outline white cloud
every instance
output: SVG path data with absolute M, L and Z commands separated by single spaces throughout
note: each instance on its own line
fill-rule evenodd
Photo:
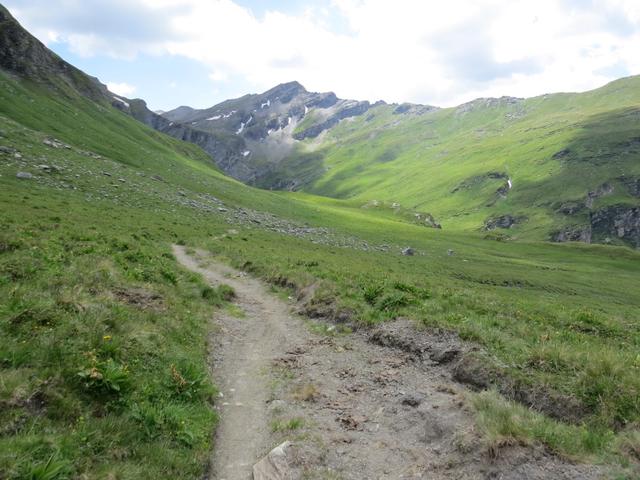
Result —
M 228 79 L 228 75 L 223 71 L 217 70 L 209 74 L 209 77 L 212 81 L 217 82 L 223 82 L 227 80 Z
M 111 55 L 132 58 L 141 53 L 178 55 L 200 62 L 211 71 L 210 79 L 218 83 L 233 78 L 245 78 L 256 92 L 282 82 L 296 79 L 312 90 L 334 90 L 341 97 L 373 100 L 406 101 L 451 105 L 479 96 L 500 95 L 528 96 L 555 91 L 573 91 L 594 88 L 622 74 L 640 74 L 640 3 L 636 0 L 603 0 L 596 2 L 572 0 L 449 0 L 442 2 L 415 0 L 317 0 L 296 15 L 270 8 L 260 17 L 231 0 L 131 0 L 126 8 L 145 15 L 132 19 L 133 25 L 143 25 L 151 19 L 163 27 L 144 28 L 145 35 L 127 33 L 114 21 L 110 31 L 104 27 L 97 33 L 47 25 L 47 16 L 40 18 L 41 38 L 68 42 L 77 53 L 84 55 Z M 70 8 L 67 0 L 48 0 L 49 10 Z
M 136 87 L 128 84 L 124 82 L 120 83 L 112 82 L 107 82 L 106 84 L 108 89 L 115 94 L 120 95 L 125 97 L 129 97 L 136 91 Z

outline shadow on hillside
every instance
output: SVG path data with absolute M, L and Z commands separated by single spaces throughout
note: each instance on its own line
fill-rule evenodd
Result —
M 552 176 L 548 176 L 536 182 L 523 182 L 518 185 L 519 204 L 541 207 L 552 211 L 563 226 L 551 234 L 551 240 L 599 242 L 610 241 L 637 247 L 640 243 L 640 161 L 640 108 L 625 108 L 591 116 L 581 122 L 565 128 L 576 128 L 576 133 L 570 141 L 563 144 L 547 159 L 537 162 L 543 165 L 550 161 L 560 166 L 560 170 Z

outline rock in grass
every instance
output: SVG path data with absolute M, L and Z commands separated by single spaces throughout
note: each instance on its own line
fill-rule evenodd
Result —
M 293 480 L 293 474 L 289 462 L 292 452 L 292 442 L 286 441 L 272 450 L 272 451 L 257 463 L 253 466 L 253 480 Z
M 413 256 L 415 253 L 414 249 L 410 247 L 408 247 L 402 250 L 402 255 L 407 256 Z
M 33 177 L 33 175 L 31 173 L 27 172 L 17 172 L 16 177 L 19 179 L 32 179 Z

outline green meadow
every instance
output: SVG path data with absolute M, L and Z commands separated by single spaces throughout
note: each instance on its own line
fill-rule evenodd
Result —
M 521 391 L 537 391 L 575 406 L 576 419 L 570 422 L 542 416 L 491 391 L 471 395 L 480 426 L 490 441 L 540 442 L 568 458 L 631 467 L 639 461 L 640 383 L 640 253 L 625 246 L 543 243 L 548 227 L 559 221 L 544 204 L 545 192 L 561 190 L 565 199 L 578 197 L 611 167 L 594 162 L 584 166 L 589 173 L 578 178 L 571 162 L 561 176 L 551 176 L 549 156 L 577 141 L 572 151 L 591 151 L 597 139 L 591 132 L 578 141 L 558 126 L 577 119 L 597 133 L 594 116 L 614 92 L 622 110 L 636 100 L 624 80 L 616 91 L 593 96 L 590 114 L 571 112 L 571 95 L 529 100 L 521 107 L 538 112 L 539 119 L 511 121 L 504 115 L 517 107 L 505 106 L 500 116 L 480 109 L 459 117 L 450 110 L 427 114 L 388 134 L 377 130 L 395 118 L 387 107 L 378 107 L 367 131 L 355 127 L 358 120 L 342 123 L 330 135 L 342 138 L 326 148 L 327 175 L 310 183 L 311 192 L 342 198 L 333 199 L 301 193 L 269 192 L 248 187 L 222 175 L 201 150 L 153 131 L 111 107 L 90 101 L 62 87 L 55 90 L 0 75 L 0 145 L 19 152 L 0 155 L 0 477 L 13 479 L 114 478 L 202 478 L 211 451 L 217 393 L 207 370 L 207 341 L 212 313 L 229 301 L 229 290 L 209 288 L 201 278 L 180 268 L 171 254 L 172 243 L 205 248 L 224 260 L 293 293 L 315 283 L 314 306 L 330 317 L 346 316 L 350 328 L 363 328 L 399 317 L 413 318 L 419 327 L 457 331 L 461 338 L 480 347 L 476 360 L 491 375 Z M 457 186 L 450 178 L 469 179 L 491 170 L 506 171 L 518 186 L 498 208 L 535 219 L 516 242 L 478 230 L 486 213 L 483 206 L 497 186 L 474 182 L 457 197 L 444 194 Z M 265 212 L 299 225 L 328 229 L 349 242 L 316 241 L 267 229 L 258 222 L 231 223 L 223 211 L 241 208 Z M 415 224 L 413 211 L 430 212 L 446 226 L 442 231 Z M 564 112 L 540 125 L 550 102 L 562 103 Z M 376 131 L 376 140 L 347 146 L 350 128 L 364 139 Z M 517 159 L 539 151 L 540 168 Z M 71 148 L 52 148 L 43 142 L 53 136 Z M 508 141 L 513 147 L 507 156 L 492 155 Z M 397 159 L 384 163 L 384 153 L 398 147 Z M 386 202 L 377 208 L 362 208 L 372 198 Z M 468 125 L 456 134 L 450 134 L 453 123 Z M 403 246 L 415 249 L 414 256 L 401 256 Z M 443 121 L 429 127 L 431 115 L 441 116 Z M 33 174 L 31 179 L 15 178 L 19 171 Z M 542 127 L 535 139 L 525 131 Z M 424 178 L 410 173 L 418 168 L 426 171 Z

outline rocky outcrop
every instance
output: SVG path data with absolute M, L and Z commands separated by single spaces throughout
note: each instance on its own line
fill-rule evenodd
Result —
M 410 103 L 402 103 L 395 108 L 392 113 L 394 115 L 409 114 L 422 115 L 439 109 L 440 108 L 432 106 L 426 105 L 422 105 Z
M 591 239 L 592 235 L 590 225 L 585 226 L 568 226 L 551 234 L 551 240 L 555 242 L 578 242 L 591 243 Z
M 296 133 L 292 136 L 297 140 L 303 140 L 309 138 L 314 138 L 321 134 L 322 132 L 331 128 L 343 119 L 360 115 L 368 111 L 371 106 L 367 100 L 363 102 L 356 102 L 341 109 L 321 123 L 312 126 L 301 132 Z
M 584 202 L 576 201 L 567 201 L 569 202 L 564 202 L 557 206 L 556 211 L 559 213 L 566 215 L 574 215 L 578 214 L 582 212 L 587 208 Z
M 620 205 L 615 205 L 600 209 L 591 214 L 591 229 L 595 238 L 599 241 L 603 241 L 608 237 L 616 237 L 624 242 L 640 249 L 640 207 L 636 206 Z
M 512 105 L 520 105 L 525 99 L 514 97 L 504 96 L 499 98 L 479 98 L 458 106 L 455 110 L 455 115 L 463 115 L 484 108 L 494 108 Z
M 515 216 L 508 214 L 495 217 L 490 217 L 485 221 L 484 230 L 489 231 L 494 230 L 498 228 L 507 229 L 511 228 L 517 224 L 521 223 L 527 220 L 527 216 Z
M 640 177 L 621 177 L 619 180 L 624 184 L 629 194 L 636 198 L 640 198 Z
M 592 191 L 588 192 L 585 201 L 585 206 L 590 209 L 593 208 L 594 201 L 599 198 L 613 194 L 614 188 L 611 184 L 605 182 Z
M 616 238 L 621 242 L 640 249 L 640 207 L 620 204 L 601 208 L 590 213 L 588 225 L 568 226 L 559 231 L 555 232 L 550 236 L 552 240 L 558 242 L 578 241 L 588 243 L 594 242 L 611 243 L 611 238 Z
M 481 184 L 488 180 L 503 180 L 505 181 L 504 185 L 499 188 L 503 189 L 504 188 L 507 193 L 510 188 L 508 183 L 509 177 L 508 173 L 493 171 L 491 171 L 484 174 L 474 176 L 467 178 L 461 182 L 455 187 L 451 191 L 451 193 L 455 193 L 459 191 L 469 189 Z

